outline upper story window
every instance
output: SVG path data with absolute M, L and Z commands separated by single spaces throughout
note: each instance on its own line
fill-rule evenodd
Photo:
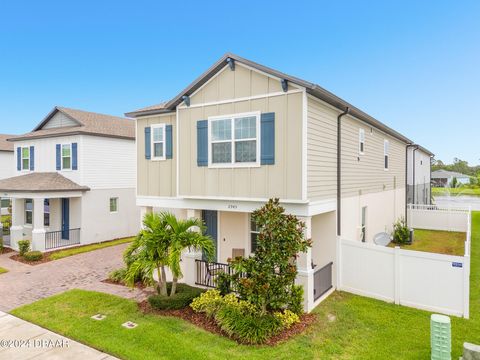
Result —
M 156 124 L 151 126 L 152 132 L 152 139 L 151 143 L 152 149 L 152 159 L 157 160 L 165 160 L 166 158 L 165 154 L 166 154 L 165 128 L 165 124 Z
M 62 170 L 71 170 L 72 166 L 71 167 L 72 162 L 72 158 L 71 153 L 72 155 L 71 148 L 71 144 L 63 144 L 62 147 Z
M 384 140 L 384 169 L 387 170 L 389 169 L 389 142 L 388 140 Z
M 209 117 L 209 132 L 208 136 L 209 150 L 209 166 L 214 167 L 235 167 L 260 166 L 260 148 L 259 144 L 260 122 L 260 113 L 247 113 L 227 116 L 213 117 Z
M 363 155 L 365 151 L 365 130 L 363 129 L 359 129 L 359 154 Z
M 30 170 L 30 148 L 28 147 L 22 147 L 21 150 L 22 170 Z

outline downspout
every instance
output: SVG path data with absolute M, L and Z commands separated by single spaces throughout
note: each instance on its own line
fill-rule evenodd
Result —
M 341 234 L 341 173 L 341 133 L 341 121 L 342 117 L 348 114 L 351 108 L 346 107 L 345 111 L 338 115 L 337 120 L 337 235 L 340 236 Z

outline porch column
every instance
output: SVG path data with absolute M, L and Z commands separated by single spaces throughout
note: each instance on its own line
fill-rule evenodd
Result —
M 18 251 L 19 250 L 18 245 L 18 241 L 22 240 L 24 236 L 23 232 L 24 218 L 24 203 L 25 205 L 24 199 L 12 198 L 12 212 L 11 216 L 12 220 L 12 225 L 10 229 L 10 246 L 14 249 Z
M 143 206 L 141 207 L 140 208 L 140 229 L 142 229 L 144 228 L 143 224 L 143 220 L 146 214 L 148 213 L 152 213 L 153 211 L 153 207 L 147 206 Z
M 195 281 L 196 283 L 196 260 L 202 260 L 202 252 L 192 249 L 187 251 L 184 255 L 184 261 L 185 267 L 184 276 L 184 280 L 186 284 L 192 286 L 196 286 Z M 196 218 L 201 219 L 201 210 L 187 209 L 187 219 L 194 219 Z
M 33 201 L 33 219 L 32 242 L 32 250 L 39 251 L 45 251 L 45 239 L 44 216 L 44 198 L 34 198 Z
M 309 312 L 313 309 L 314 301 L 314 269 L 312 269 L 312 251 L 309 247 L 306 252 L 298 253 L 297 264 L 297 270 L 298 272 L 296 282 L 297 285 L 302 285 L 304 289 L 304 311 Z M 306 239 L 312 239 L 311 226 L 311 217 L 301 217 L 300 220 L 304 222 L 306 226 L 304 235 Z

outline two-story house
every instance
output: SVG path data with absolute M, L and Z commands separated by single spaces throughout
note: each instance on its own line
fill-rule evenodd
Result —
M 178 216 L 202 218 L 216 245 L 216 262 L 225 264 L 229 258 L 248 255 L 255 252 L 258 229 L 249 215 L 271 198 L 278 197 L 287 212 L 299 216 L 307 225 L 307 237 L 313 239 L 313 248 L 298 258 L 298 283 L 305 287 L 305 309 L 310 310 L 333 290 L 336 283 L 337 241 L 339 237 L 370 242 L 375 234 L 391 230 L 394 222 L 406 213 L 406 149 L 411 140 L 317 85 L 280 72 L 232 54 L 226 54 L 172 100 L 125 114 L 137 120 L 137 205 L 142 206 L 142 213 L 171 208 Z M 201 254 L 185 254 L 183 263 L 186 282 L 212 286 L 215 266 L 201 261 Z
M 412 204 L 427 205 L 431 204 L 431 160 L 434 156 L 433 153 L 421 146 L 417 145 L 409 145 L 407 152 L 407 162 L 408 166 L 407 173 L 407 203 Z
M 6 178 L 13 176 L 14 172 L 14 168 L 13 163 L 14 153 L 13 144 L 6 140 L 14 135 L 0 134 L 0 180 Z M 7 198 L 3 198 L 0 196 L 1 215 L 5 215 L 8 214 L 8 208 L 10 205 L 10 200 Z
M 10 246 L 17 249 L 19 240 L 28 239 L 32 241 L 32 249 L 42 251 L 50 250 L 61 247 L 100 242 L 134 235 L 139 229 L 138 219 L 139 211 L 135 204 L 135 124 L 133 120 L 60 107 L 56 107 L 31 132 L 10 138 L 14 146 L 15 154 L 13 162 L 15 176 L 0 181 L 0 194 L 12 199 L 12 221 Z

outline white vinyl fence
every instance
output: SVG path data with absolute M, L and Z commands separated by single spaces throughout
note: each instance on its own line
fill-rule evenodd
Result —
M 461 228 L 466 232 L 465 256 L 455 256 L 384 247 L 378 245 L 343 239 L 339 240 L 337 251 L 339 268 L 337 272 L 337 289 L 398 304 L 451 315 L 469 317 L 470 240 L 470 217 L 465 216 L 465 212 L 452 211 L 452 216 L 455 220 L 456 231 Z M 426 221 L 433 224 L 437 222 L 432 213 L 423 214 L 426 210 L 422 210 L 416 224 Z M 444 213 L 435 208 L 434 212 L 441 215 Z M 411 215 L 414 220 L 417 214 L 412 211 Z M 462 225 L 460 218 L 464 221 Z M 461 217 L 456 214 L 461 213 Z
M 430 205 L 419 205 L 409 204 L 407 211 L 407 220 L 408 224 L 411 228 L 435 230 L 453 231 L 460 232 L 467 232 L 471 214 L 471 210 L 464 208 L 446 206 Z

